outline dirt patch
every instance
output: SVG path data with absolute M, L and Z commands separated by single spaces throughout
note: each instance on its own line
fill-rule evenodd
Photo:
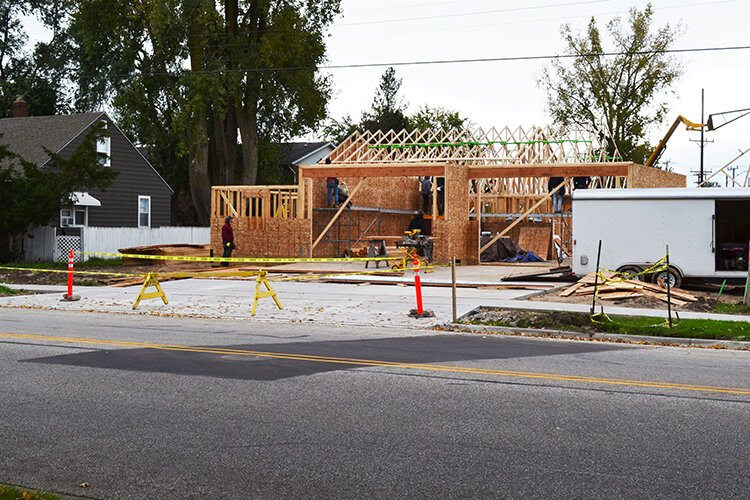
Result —
M 172 271 L 173 269 L 160 266 L 93 266 L 78 270 L 74 274 L 74 281 L 76 285 L 85 286 L 102 286 L 114 284 L 126 278 L 118 275 L 125 274 L 137 276 L 143 276 L 149 272 L 159 272 Z M 67 281 L 67 273 L 60 270 L 41 269 L 35 270 L 10 270 L 0 268 L 0 283 L 32 285 L 65 285 Z M 106 275 L 86 274 L 87 272 L 106 273 L 113 273 Z
M 719 290 L 718 286 L 714 288 L 706 286 L 696 287 L 687 286 L 683 289 L 698 299 L 694 302 L 689 302 L 683 306 L 672 306 L 679 311 L 706 312 L 716 312 L 717 304 L 738 305 L 742 303 L 744 291 L 744 287 L 739 286 L 725 287 L 721 297 L 717 300 Z M 603 300 L 599 302 L 605 307 L 610 306 L 651 309 L 667 309 L 667 303 L 652 297 L 644 296 L 632 298 L 613 300 Z M 563 290 L 554 290 L 529 298 L 530 301 L 582 304 L 591 305 L 593 296 L 587 295 L 582 296 L 574 294 L 566 297 L 560 296 Z

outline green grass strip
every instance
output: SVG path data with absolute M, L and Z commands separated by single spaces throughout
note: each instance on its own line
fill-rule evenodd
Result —
M 21 292 L 15 289 L 13 289 L 3 285 L 0 285 L 0 296 L 12 296 L 20 294 Z
M 56 494 L 42 491 L 30 490 L 0 484 L 0 500 L 61 500 L 61 496 Z
M 655 336 L 720 340 L 750 341 L 750 323 L 742 321 L 727 321 L 696 319 L 682 319 L 669 328 L 664 318 L 619 316 L 610 316 L 606 319 L 600 318 L 592 321 L 587 313 L 559 312 L 540 313 L 528 311 L 504 310 L 502 315 L 506 317 L 511 316 L 512 320 L 504 319 L 495 321 L 479 320 L 468 320 L 472 324 L 481 324 L 498 326 L 543 329 L 554 329 L 567 331 L 609 333 L 642 336 Z

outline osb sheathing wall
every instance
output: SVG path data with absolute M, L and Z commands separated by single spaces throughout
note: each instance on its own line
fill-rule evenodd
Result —
M 353 205 L 376 208 L 391 209 L 416 210 L 421 208 L 422 202 L 419 179 L 415 177 L 371 177 L 369 178 L 339 178 L 339 182 L 345 182 L 349 192 L 352 192 L 359 182 L 364 180 L 365 184 L 361 187 L 353 198 Z M 325 178 L 314 178 L 313 183 L 313 207 L 318 208 L 327 206 L 327 190 Z
M 311 241 L 312 221 L 303 219 L 293 219 L 275 218 L 263 220 L 259 227 L 258 221 L 240 217 L 232 221 L 233 232 L 236 248 L 232 255 L 234 257 L 308 257 Z M 221 236 L 221 230 L 224 223 L 223 219 L 213 218 L 211 225 L 211 247 L 214 251 L 215 256 L 223 255 Z
M 467 166 L 447 165 L 445 169 L 445 220 L 433 220 L 433 236 L 435 237 L 434 260 L 442 262 L 454 257 L 458 259 L 463 263 L 477 263 L 477 229 L 476 222 L 470 221 L 468 217 L 470 184 Z
M 643 165 L 634 164 L 628 167 L 628 188 L 684 188 L 687 184 L 686 176 L 672 172 L 668 172 L 663 170 L 652 167 L 648 167 Z

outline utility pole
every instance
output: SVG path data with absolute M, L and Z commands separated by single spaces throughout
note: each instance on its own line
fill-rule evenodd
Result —
M 700 129 L 701 134 L 700 141 L 692 140 L 689 141 L 699 143 L 700 151 L 700 166 L 698 171 L 690 171 L 694 174 L 697 174 L 698 180 L 697 184 L 700 186 L 707 175 L 704 168 L 704 149 L 707 142 L 709 143 L 714 141 L 705 139 L 705 126 Z M 705 124 L 704 95 L 704 88 L 701 91 L 701 124 Z
M 735 183 L 735 174 L 739 167 L 737 166 L 732 166 L 734 167 L 729 167 L 725 170 L 728 170 L 732 172 L 732 187 L 734 187 Z M 728 184 L 729 178 L 727 175 L 725 178 L 725 188 Z
M 699 184 L 702 184 L 704 177 L 704 154 L 705 140 L 704 133 L 705 127 L 701 127 L 700 157 L 700 165 Z M 701 124 L 705 124 L 704 109 L 704 88 L 701 91 Z

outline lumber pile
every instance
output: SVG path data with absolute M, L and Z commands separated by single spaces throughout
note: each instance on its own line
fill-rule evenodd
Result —
M 161 245 L 156 245 L 122 248 L 117 250 L 123 254 L 148 255 L 171 256 L 210 257 L 210 245 L 188 244 L 165 244 Z M 128 266 L 134 266 L 153 265 L 157 264 L 173 266 L 183 265 L 196 266 L 195 262 L 130 258 L 123 258 L 123 265 Z
M 598 297 L 602 300 L 615 300 L 630 299 L 642 297 L 650 297 L 664 302 L 668 300 L 667 290 L 658 285 L 635 279 L 623 279 L 619 273 L 601 272 L 598 282 Z M 595 292 L 595 273 L 589 273 L 575 284 L 561 292 L 559 296 L 566 297 L 574 295 L 579 296 L 592 296 Z M 678 306 L 683 306 L 690 302 L 694 302 L 699 299 L 685 291 L 671 288 L 671 303 Z

